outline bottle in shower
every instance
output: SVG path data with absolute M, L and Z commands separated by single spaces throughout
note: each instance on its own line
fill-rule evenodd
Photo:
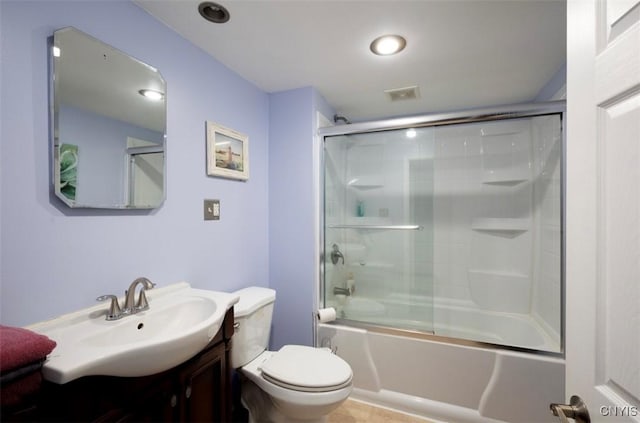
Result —
M 364 201 L 359 201 L 357 202 L 356 211 L 356 216 L 359 217 L 364 217 L 365 213 Z
M 347 290 L 349 291 L 350 295 L 354 295 L 353 294 L 355 290 L 355 281 L 353 272 L 349 272 L 347 276 L 346 285 Z

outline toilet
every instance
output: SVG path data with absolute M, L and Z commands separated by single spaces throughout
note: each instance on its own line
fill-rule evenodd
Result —
M 287 345 L 276 351 L 267 351 L 269 339 L 275 295 L 275 290 L 258 287 L 249 287 L 235 292 L 239 297 L 239 302 L 234 306 L 235 328 L 231 353 L 231 365 L 241 374 L 241 402 L 249 412 L 249 423 L 266 422 L 326 422 L 326 416 L 348 398 L 352 390 L 352 371 L 348 363 L 326 348 L 317 348 L 299 345 Z

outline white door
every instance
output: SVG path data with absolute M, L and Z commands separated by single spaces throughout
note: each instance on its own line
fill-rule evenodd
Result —
M 567 147 L 566 228 L 566 399 L 573 395 L 581 396 L 588 408 L 592 422 L 640 421 L 640 0 L 568 0 Z

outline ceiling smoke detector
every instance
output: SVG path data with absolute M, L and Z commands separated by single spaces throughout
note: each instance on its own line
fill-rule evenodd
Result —
M 416 99 L 420 98 L 419 87 L 417 86 L 406 87 L 386 90 L 384 91 L 392 102 L 399 101 Z

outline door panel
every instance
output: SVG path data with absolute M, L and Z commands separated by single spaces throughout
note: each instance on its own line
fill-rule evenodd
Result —
M 640 421 L 640 2 L 636 0 L 568 0 L 568 57 L 567 80 L 568 118 L 567 137 L 566 248 L 566 396 L 578 395 L 584 399 L 593 421 Z
M 599 140 L 601 189 L 599 226 L 601 230 L 598 244 L 600 290 L 598 298 L 602 328 L 598 338 L 596 382 L 605 396 L 617 396 L 640 400 L 640 317 L 639 313 L 640 291 L 640 92 L 630 97 L 600 108 L 600 126 L 603 130 Z

